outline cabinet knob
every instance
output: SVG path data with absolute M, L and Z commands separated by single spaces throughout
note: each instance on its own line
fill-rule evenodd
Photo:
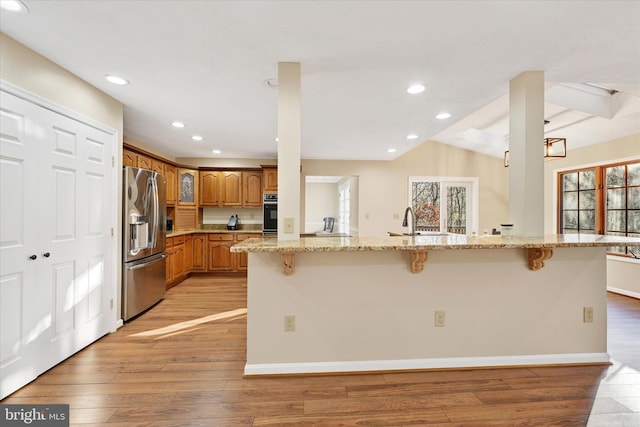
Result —
M 37 255 L 33 254 L 34 255 L 29 256 L 30 261 L 31 260 L 35 260 L 37 259 Z
M 42 255 L 46 258 L 50 257 L 51 254 L 48 252 L 47 252 Z

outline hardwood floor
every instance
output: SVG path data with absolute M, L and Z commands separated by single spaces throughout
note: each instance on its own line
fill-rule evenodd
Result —
M 72 425 L 112 427 L 175 426 L 488 426 L 640 426 L 640 301 L 613 294 L 609 295 L 609 349 L 614 362 L 611 366 L 520 368 L 294 377 L 244 378 L 246 319 L 246 279 L 214 277 L 189 279 L 168 292 L 165 300 L 145 314 L 65 361 L 6 399 L 1 403 L 69 403 Z

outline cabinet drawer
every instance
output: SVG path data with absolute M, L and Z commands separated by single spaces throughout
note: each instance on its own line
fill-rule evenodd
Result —
M 183 235 L 181 236 L 177 236 L 173 237 L 173 245 L 177 245 L 182 244 L 185 242 L 185 236 Z
M 232 241 L 235 239 L 234 238 L 233 234 L 229 233 L 221 233 L 219 234 L 209 234 L 208 239 L 210 241 Z
M 261 237 L 261 234 L 257 233 L 254 233 L 250 234 L 237 234 L 237 241 L 240 242 L 245 240 L 249 238 L 254 238 Z

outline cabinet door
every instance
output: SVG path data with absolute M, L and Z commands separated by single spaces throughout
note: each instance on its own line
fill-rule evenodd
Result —
M 264 193 L 277 193 L 278 189 L 278 174 L 277 167 L 263 167 Z
M 202 171 L 200 174 L 200 193 L 199 202 L 201 206 L 219 206 L 222 204 L 221 191 L 221 176 L 219 172 L 209 171 Z
M 173 262 L 174 257 L 173 248 L 173 238 L 166 238 L 166 253 L 167 257 L 166 262 L 166 284 L 168 289 L 173 281 Z
M 261 207 L 263 200 L 263 174 L 260 172 L 242 172 L 243 184 L 243 207 Z
M 165 175 L 165 164 L 161 161 L 152 158 L 151 163 L 151 169 L 155 172 L 160 174 Z
M 229 271 L 233 270 L 233 255 L 230 251 L 231 246 L 234 244 L 234 236 L 230 233 L 222 233 L 218 234 L 210 234 L 208 239 L 207 250 L 207 255 L 208 261 L 207 263 L 208 271 Z
M 175 205 L 177 198 L 177 172 L 176 167 L 172 165 L 166 164 L 165 166 L 166 188 L 166 201 L 167 205 Z
M 181 244 L 174 246 L 173 250 L 174 254 L 173 259 L 173 280 L 176 281 L 180 280 L 184 274 L 185 270 L 184 257 L 184 244 Z
M 198 175 L 198 171 L 179 168 L 178 171 L 178 205 L 196 206 L 198 202 L 198 188 L 199 182 Z
M 222 172 L 222 193 L 223 205 L 231 207 L 242 206 L 242 172 L 229 171 L 231 172 Z
M 152 166 L 152 161 L 151 159 L 147 157 L 142 155 L 138 155 L 137 158 L 137 167 L 140 168 L 144 169 L 151 170 Z
M 204 234 L 195 234 L 192 241 L 193 251 L 193 262 L 192 271 L 202 271 L 206 270 L 206 260 L 205 256 L 206 248 L 206 242 Z
M 123 166 L 137 167 L 137 154 L 129 150 L 125 149 L 123 149 Z
M 193 239 L 192 235 L 185 236 L 184 251 L 184 269 L 185 273 L 190 272 L 193 268 Z

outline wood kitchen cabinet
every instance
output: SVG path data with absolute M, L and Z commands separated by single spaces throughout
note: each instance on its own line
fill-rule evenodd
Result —
M 212 272 L 219 271 L 231 271 L 234 269 L 232 253 L 230 251 L 231 246 L 234 244 L 234 237 L 232 233 L 209 234 L 207 246 L 207 270 Z
M 165 173 L 165 163 L 161 161 L 155 159 L 151 159 L 151 170 L 162 175 L 166 178 Z
M 261 207 L 263 200 L 263 173 L 259 171 L 254 171 L 250 172 L 242 172 L 242 188 L 243 199 L 242 207 Z
M 184 272 L 187 273 L 193 270 L 193 235 L 186 235 L 184 243 Z
M 201 206 L 222 206 L 221 187 L 221 173 L 216 171 L 200 171 L 200 187 L 199 202 Z
M 174 286 L 182 280 L 185 273 L 185 262 L 184 258 L 185 248 L 185 236 L 176 236 L 167 238 L 166 243 L 166 253 L 167 257 L 166 262 L 166 285 L 167 289 Z
M 123 166 L 136 167 L 137 167 L 137 153 L 127 149 L 123 149 Z
M 138 154 L 137 159 L 137 167 L 140 168 L 150 170 L 152 169 L 152 159 L 148 157 Z
M 199 206 L 224 207 L 261 207 L 262 203 L 262 175 L 261 171 L 200 171 L 199 194 Z
M 167 256 L 166 261 L 166 276 L 165 274 L 166 288 L 168 289 L 171 287 L 173 275 L 173 238 L 169 237 L 166 240 L 166 245 L 165 252 Z
M 278 173 L 277 166 L 263 166 L 263 179 L 264 185 L 263 189 L 264 193 L 277 193 L 278 189 Z
M 177 198 L 177 169 L 174 165 L 165 164 L 166 190 L 166 201 L 167 205 L 175 205 Z
M 222 206 L 235 207 L 241 207 L 243 198 L 242 191 L 242 172 L 233 171 L 222 172 L 221 190 L 222 202 Z
M 178 197 L 177 204 L 185 206 L 196 206 L 198 203 L 198 192 L 199 178 L 197 170 L 178 168 L 177 171 L 178 177 L 177 183 Z
M 192 266 L 191 270 L 197 272 L 201 272 L 206 271 L 206 248 L 207 242 L 205 234 L 194 234 L 192 242 Z

